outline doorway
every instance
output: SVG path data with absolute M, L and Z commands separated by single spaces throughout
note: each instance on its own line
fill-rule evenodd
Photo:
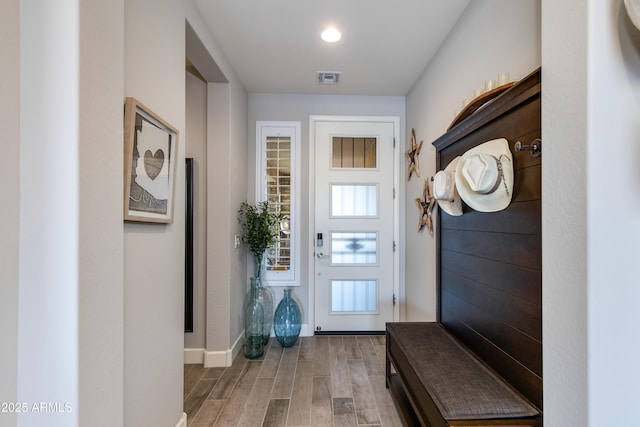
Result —
M 398 151 L 397 146 L 399 118 L 377 117 L 323 117 L 313 116 L 310 120 L 310 166 L 312 170 L 310 208 L 313 249 L 310 261 L 310 287 L 313 310 L 313 328 L 316 333 L 339 333 L 352 332 L 367 333 L 384 331 L 386 322 L 398 320 L 399 310 L 395 303 L 399 288 L 398 255 L 398 223 L 399 201 L 397 196 L 398 178 Z

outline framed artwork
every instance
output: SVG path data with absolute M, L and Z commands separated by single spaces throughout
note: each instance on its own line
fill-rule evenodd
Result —
M 173 219 L 177 158 L 178 131 L 134 98 L 126 98 L 125 105 L 124 132 L 124 221 L 160 223 L 172 223 Z

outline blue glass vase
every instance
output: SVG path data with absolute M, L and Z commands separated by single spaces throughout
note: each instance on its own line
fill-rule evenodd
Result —
M 283 347 L 290 347 L 294 345 L 299 336 L 301 328 L 301 313 L 297 303 L 291 296 L 291 289 L 285 289 L 283 298 L 279 303 L 276 309 L 274 317 L 274 330 L 276 338 Z
M 258 296 L 258 285 L 259 281 L 251 278 L 251 289 L 245 304 L 244 315 L 245 340 L 244 345 L 244 354 L 247 359 L 255 359 L 261 357 L 264 353 L 264 344 L 263 340 L 264 326 L 264 307 Z
M 264 264 L 263 260 L 264 256 L 264 252 L 258 254 L 254 254 L 255 259 L 254 274 L 255 277 L 251 278 L 253 287 L 253 280 L 258 281 L 257 286 L 258 300 L 260 300 L 263 306 L 264 312 L 264 316 L 263 345 L 267 346 L 273 324 L 273 319 L 274 297 L 271 288 L 264 286 L 263 278 Z
M 261 279 L 251 278 L 252 281 L 257 280 L 257 298 L 261 303 L 263 307 L 263 345 L 267 346 L 273 324 L 273 314 L 274 298 L 272 290 L 268 287 L 263 285 Z

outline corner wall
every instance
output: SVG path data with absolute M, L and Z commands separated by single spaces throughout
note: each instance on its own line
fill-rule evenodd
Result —
M 124 77 L 124 0 L 90 3 L 80 1 L 80 52 L 79 87 L 80 91 L 79 158 L 79 268 L 78 323 L 79 426 L 95 425 L 97 420 L 106 425 L 118 425 L 123 422 L 124 388 L 123 368 L 124 310 L 122 206 L 123 166 L 122 146 Z
M 215 362 L 211 361 L 211 355 L 205 355 L 205 367 L 214 366 L 226 366 L 230 363 L 227 353 L 233 342 L 231 336 L 231 303 L 232 281 L 230 267 L 231 251 L 228 247 L 227 233 L 229 233 L 232 216 L 230 210 L 230 186 L 231 178 L 229 161 L 230 155 L 230 132 L 229 128 L 230 114 L 228 108 L 230 96 L 228 83 L 209 83 L 207 91 L 208 106 L 207 115 L 207 169 L 207 262 L 207 328 L 206 332 L 207 352 L 216 354 Z
M 625 425 L 637 416 L 637 403 L 640 399 L 640 377 L 635 367 L 640 356 L 637 326 L 640 322 L 640 312 L 637 308 L 640 292 L 635 278 L 640 274 L 638 255 L 640 251 L 640 176 L 637 165 L 640 154 L 640 125 L 640 31 L 631 25 L 621 0 L 568 0 L 561 2 L 543 0 L 543 137 L 546 152 L 542 180 L 546 200 L 543 208 L 543 313 L 545 384 L 545 423 L 551 419 L 550 425 Z M 571 16 L 570 26 L 563 17 Z
M 193 159 L 193 190 L 194 194 L 193 207 L 193 225 L 194 229 L 193 244 L 193 332 L 185 333 L 184 347 L 193 351 L 185 353 L 185 363 L 198 361 L 202 365 L 203 352 L 206 346 L 206 281 L 207 261 L 206 257 L 207 229 L 207 100 L 207 84 L 192 74 L 187 72 L 186 79 L 186 119 L 185 156 Z M 194 352 L 194 360 L 186 360 Z
M 226 83 L 211 82 L 207 83 L 207 159 L 207 247 L 206 334 L 205 367 L 226 366 L 231 364 L 233 347 L 243 331 L 243 311 L 244 297 L 248 288 L 243 251 L 235 249 L 233 236 L 241 231 L 236 219 L 238 206 L 247 198 L 247 115 L 248 103 L 247 94 L 223 52 L 216 42 L 193 1 L 186 0 L 186 19 L 218 70 L 213 74 Z
M 587 162 L 588 134 L 587 128 L 588 48 L 588 3 L 581 0 L 569 0 L 561 2 L 544 0 L 542 4 L 543 27 L 542 82 L 542 138 L 544 145 L 542 178 L 543 324 L 544 407 L 546 424 L 559 426 L 570 425 L 588 426 L 588 348 L 587 339 L 588 321 L 587 292 L 588 285 L 587 190 L 588 168 Z M 566 16 L 572 16 L 572 25 L 566 25 Z M 561 182 L 562 191 L 557 191 Z M 614 425 L 607 422 L 602 425 Z
M 430 143 L 443 134 L 455 116 L 463 108 L 463 99 L 472 98 L 474 90 L 482 87 L 486 80 L 495 79 L 501 71 L 508 71 L 513 76 L 519 74 L 522 78 L 540 66 L 540 0 L 524 0 L 516 2 L 505 0 L 485 0 L 471 2 L 434 57 L 407 96 L 407 110 L 406 141 L 410 141 L 411 127 L 415 129 L 417 142 L 424 141 L 419 160 L 421 177 L 412 177 L 406 185 L 406 292 L 403 299 L 407 321 L 432 321 L 436 319 L 435 240 L 425 229 L 421 234 L 417 232 L 419 214 L 414 201 L 422 192 L 424 179 L 435 174 L 435 150 Z
M 0 402 L 17 402 L 18 336 L 19 249 L 20 197 L 19 185 L 20 179 L 20 114 L 20 95 L 19 0 L 7 0 L 3 5 L 3 12 L 0 16 L 0 49 L 3 59 L 0 63 L 0 127 L 4 130 L 6 143 L 3 144 L 3 154 L 0 158 L 0 192 L 3 196 L 3 202 L 0 206 L 0 237 L 0 284 L 0 336 L 4 337 L 0 351 Z M 16 425 L 16 414 L 0 414 L 0 426 Z
M 640 276 L 640 171 L 638 166 L 640 156 L 640 30 L 633 26 L 627 15 L 622 0 L 589 0 L 588 106 L 587 127 L 588 137 L 587 160 L 587 181 L 588 279 L 589 424 L 593 426 L 607 425 L 623 425 L 637 415 L 637 405 L 640 400 L 640 372 L 636 368 L 640 355 L 640 340 L 638 336 L 640 289 L 636 278 Z M 563 158 L 561 163 L 553 163 L 565 169 L 570 158 Z
M 161 2 L 150 0 L 125 1 L 125 61 L 124 65 L 125 95 L 136 98 L 179 131 L 178 142 L 174 216 L 173 224 L 124 224 L 124 426 L 173 426 L 181 419 L 183 412 L 183 373 L 184 241 L 184 213 L 185 103 L 185 1 Z
M 63 426 L 94 425 L 97 419 L 103 425 L 123 425 L 123 297 L 122 174 L 123 22 L 123 0 L 88 5 L 78 1 L 57 2 L 41 1 L 11 3 L 10 12 L 20 12 L 3 30 L 11 32 L 7 39 L 16 50 L 8 51 L 9 67 L 20 74 L 2 74 L 13 89 L 6 92 L 11 97 L 8 112 L 3 90 L 3 116 L 15 120 L 7 130 L 14 137 L 6 147 L 12 164 L 6 170 L 15 174 L 7 180 L 9 207 L 17 210 L 3 218 L 14 230 L 7 232 L 9 252 L 1 258 L 8 263 L 7 274 L 18 272 L 17 278 L 8 277 L 8 291 L 19 290 L 19 300 L 8 299 L 7 316 L 18 314 L 9 324 L 19 334 L 15 346 L 10 333 L 3 346 L 17 358 L 17 367 L 6 377 L 8 386 L 17 384 L 17 395 L 2 402 L 24 402 L 29 406 L 16 417 L 0 413 L 0 425 Z

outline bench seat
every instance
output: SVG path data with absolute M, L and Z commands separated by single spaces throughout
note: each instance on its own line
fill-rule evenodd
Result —
M 399 322 L 387 324 L 387 385 L 397 397 L 407 396 L 419 424 L 439 426 L 458 425 L 540 425 L 540 411 L 530 403 L 456 340 L 440 323 Z M 395 376 L 391 371 L 391 364 L 395 370 Z

